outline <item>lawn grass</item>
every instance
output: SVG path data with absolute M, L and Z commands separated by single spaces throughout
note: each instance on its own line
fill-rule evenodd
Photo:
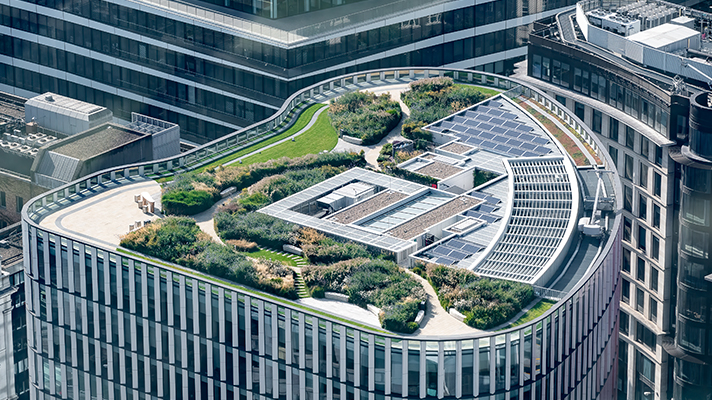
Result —
M 323 112 L 317 119 L 316 123 L 307 131 L 297 137 L 294 142 L 290 141 L 285 142 L 265 150 L 258 154 L 243 159 L 242 165 L 246 165 L 264 162 L 282 157 L 287 157 L 291 158 L 300 157 L 309 154 L 315 154 L 325 150 L 330 150 L 334 148 L 338 141 L 338 136 L 336 132 L 329 121 L 327 113 Z
M 503 330 L 515 327 L 524 324 L 537 318 L 543 314 L 551 308 L 557 302 L 552 300 L 546 299 L 542 299 L 533 307 L 518 319 L 501 330 Z
M 253 252 L 244 252 L 243 255 L 254 258 L 264 258 L 272 260 L 279 261 L 287 265 L 297 267 L 297 261 L 287 256 L 273 252 L 264 249 L 260 249 Z
M 309 313 L 320 315 L 333 319 L 346 324 L 358 327 L 371 332 L 383 334 L 392 334 L 392 333 L 372 326 L 363 324 L 325 312 L 282 298 L 236 284 L 227 280 L 223 280 L 197 271 L 181 267 L 176 264 L 170 264 L 154 258 L 122 248 L 116 248 L 117 252 L 145 260 L 152 263 L 205 279 L 240 290 L 244 292 L 253 294 L 278 303 L 289 304 L 291 307 L 303 310 Z
M 324 104 L 314 104 L 303 111 L 294 125 L 284 132 L 268 139 L 247 147 L 237 152 L 231 154 L 197 169 L 195 170 L 199 173 L 211 168 L 224 164 L 242 156 L 250 153 L 271 144 L 290 136 L 304 128 L 310 121 L 313 115 L 321 108 L 327 106 Z
M 455 83 L 454 86 L 462 86 L 473 87 L 473 86 L 480 92 L 486 95 L 487 97 L 485 98 L 488 98 L 496 95 L 501 93 L 502 91 L 503 90 L 499 90 L 480 86 L 471 84 Z

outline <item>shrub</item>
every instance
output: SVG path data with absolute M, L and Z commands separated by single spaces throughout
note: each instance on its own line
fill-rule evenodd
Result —
M 370 93 L 357 91 L 344 94 L 331 102 L 328 113 L 332 125 L 337 132 L 344 131 L 347 135 L 361 139 L 364 146 L 377 143 L 399 124 L 401 112 L 399 103 L 390 99 L 390 94 L 377 95 Z
M 345 243 L 337 242 L 332 239 L 326 238 L 315 244 L 304 244 L 301 246 L 304 252 L 304 256 L 313 264 L 329 264 L 345 260 L 362 257 L 369 257 L 370 255 L 366 248 L 361 245 L 353 243 Z
M 185 264 L 188 257 L 193 257 L 205 249 L 210 241 L 209 236 L 201 231 L 193 219 L 185 217 L 167 217 L 155 221 L 141 229 L 129 233 L 121 238 L 120 245 L 129 249 L 171 262 Z
M 261 192 L 258 192 L 251 195 L 245 196 L 240 197 L 238 201 L 239 204 L 246 212 L 255 211 L 271 203 L 272 201 L 268 196 Z
M 474 187 L 477 187 L 499 176 L 499 175 L 493 172 L 482 170 L 476 168 L 473 172 L 473 181 Z
M 236 239 L 242 239 L 254 242 L 264 247 L 277 248 L 281 248 L 283 244 L 289 243 L 291 238 L 299 228 L 295 225 L 267 215 L 255 212 L 252 212 L 241 215 L 232 214 L 225 212 L 218 212 L 214 218 L 216 229 L 223 240 Z
M 320 290 L 338 292 L 349 296 L 349 302 L 364 307 L 368 304 L 372 304 L 382 309 L 383 313 L 379 317 L 383 327 L 390 330 L 410 333 L 418 327 L 408 323 L 413 321 L 417 315 L 420 303 L 428 298 L 421 284 L 391 261 L 379 259 L 355 258 L 324 266 L 311 265 L 303 268 L 302 272 L 306 285 L 319 293 Z
M 316 286 L 311 289 L 311 296 L 315 298 L 324 298 L 325 296 L 325 291 L 323 287 L 319 286 Z
M 233 247 L 236 251 L 243 252 L 253 252 L 259 250 L 257 243 L 241 239 L 233 239 L 229 240 L 224 241 Z
M 213 195 L 203 190 L 174 190 L 166 192 L 162 196 L 162 203 L 163 209 L 166 214 L 177 215 L 193 215 L 209 209 L 214 203 Z
M 453 307 L 466 316 L 465 323 L 479 329 L 488 329 L 501 324 L 514 317 L 520 310 L 534 299 L 534 293 L 531 285 L 510 281 L 480 277 L 468 270 L 452 268 L 432 264 L 428 264 L 425 269 L 428 279 L 436 290 L 442 306 L 446 309 Z

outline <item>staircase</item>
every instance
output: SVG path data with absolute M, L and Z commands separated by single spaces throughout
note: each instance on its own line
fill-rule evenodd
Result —
M 311 296 L 310 295 L 306 287 L 306 285 L 302 275 L 300 271 L 296 271 L 295 288 L 296 288 L 300 298 L 308 298 Z

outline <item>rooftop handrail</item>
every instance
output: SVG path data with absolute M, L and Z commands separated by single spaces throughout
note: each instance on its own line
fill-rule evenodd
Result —
M 411 78 L 425 78 L 437 76 L 449 76 L 457 81 L 507 90 L 518 86 L 517 93 L 532 98 L 558 115 L 563 115 L 562 119 L 576 130 L 590 144 L 602 161 L 605 168 L 617 175 L 616 167 L 603 145 L 579 118 L 548 95 L 537 89 L 515 79 L 484 72 L 459 69 L 425 67 L 427 68 L 391 68 L 351 73 L 323 81 L 298 91 L 287 100 L 278 113 L 281 118 L 303 102 L 314 102 L 317 95 L 327 86 L 333 88 L 333 84 L 338 83 L 340 88 L 345 88 L 345 82 L 349 81 L 355 84 L 367 82 L 377 82 L 383 86 L 393 84 L 385 79 L 398 79 L 402 75 Z M 174 162 L 178 165 L 184 165 L 188 156 L 198 157 L 202 151 L 202 158 L 211 160 L 210 153 L 226 142 L 226 137 L 203 145 L 187 153 L 160 160 L 116 167 L 96 172 L 35 197 L 26 203 L 22 210 L 23 225 L 31 226 L 62 237 L 62 234 L 38 225 L 41 218 L 70 204 L 68 198 L 81 190 L 91 190 L 95 192 L 106 190 L 105 181 L 115 181 L 123 177 L 146 176 L 149 169 L 153 175 L 156 167 L 168 171 Z M 498 336 L 536 325 L 573 299 L 579 291 L 592 277 L 605 261 L 605 257 L 598 257 L 577 284 L 548 311 L 541 316 L 523 325 L 497 332 L 485 332 L 475 335 L 440 336 L 435 339 L 424 335 L 418 338 L 439 341 Z M 616 213 L 610 231 L 609 239 L 600 254 L 608 254 L 614 245 L 621 246 L 615 240 L 621 227 L 622 217 L 620 213 Z M 613 179 L 617 211 L 623 208 L 622 187 L 619 179 Z M 267 125 L 272 127 L 278 116 L 274 116 L 228 136 L 234 138 L 237 133 Z M 314 314 L 315 317 L 353 328 L 360 331 L 365 329 L 336 319 Z M 379 331 L 377 335 L 401 340 L 411 337 L 394 334 L 384 334 Z M 250 297 L 258 298 L 268 303 L 275 303 L 269 296 L 261 297 L 249 292 Z M 121 257 L 129 257 L 140 263 L 147 263 L 145 259 L 122 254 Z M 192 273 L 183 268 L 175 268 L 174 272 L 178 274 Z M 279 305 L 288 306 L 292 304 L 289 300 L 280 301 Z M 193 163 L 193 169 L 202 164 L 198 160 Z M 231 286 L 224 284 L 225 289 L 238 290 Z M 205 275 L 195 272 L 196 276 Z M 373 81 L 374 75 L 379 80 Z M 117 251 L 105 248 L 106 251 Z

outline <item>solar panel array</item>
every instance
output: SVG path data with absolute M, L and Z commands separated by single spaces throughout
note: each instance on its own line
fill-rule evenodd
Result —
M 452 134 L 459 138 L 462 142 L 479 147 L 485 150 L 509 157 L 535 157 L 549 154 L 552 150 L 546 146 L 550 141 L 546 138 L 542 137 L 535 133 L 533 128 L 526 123 L 517 120 L 517 115 L 502 108 L 502 103 L 493 100 L 460 112 L 443 120 L 427 126 L 426 129 L 439 133 Z
M 477 207 L 464 213 L 464 215 L 482 220 L 490 224 L 495 222 L 501 219 L 502 217 L 491 214 L 501 208 L 497 205 L 501 202 L 501 200 L 493 196 L 484 193 L 476 192 L 471 192 L 471 196 L 485 201 L 485 203 L 481 204 Z
M 156 133 L 161 132 L 167 128 L 160 127 L 155 125 L 140 121 L 134 121 L 128 125 L 128 128 L 139 132 L 148 134 L 152 135 Z
M 460 239 L 451 239 L 434 247 L 422 254 L 433 259 L 434 262 L 445 265 L 452 265 L 480 251 L 483 247 L 477 245 Z
M 551 259 L 564 238 L 570 221 L 573 207 L 572 192 L 575 188 L 565 167 L 564 160 L 560 159 L 522 160 L 509 160 L 514 186 L 512 209 L 504 232 L 495 246 L 482 263 L 475 268 L 474 272 L 487 276 L 528 282 L 532 282 Z

